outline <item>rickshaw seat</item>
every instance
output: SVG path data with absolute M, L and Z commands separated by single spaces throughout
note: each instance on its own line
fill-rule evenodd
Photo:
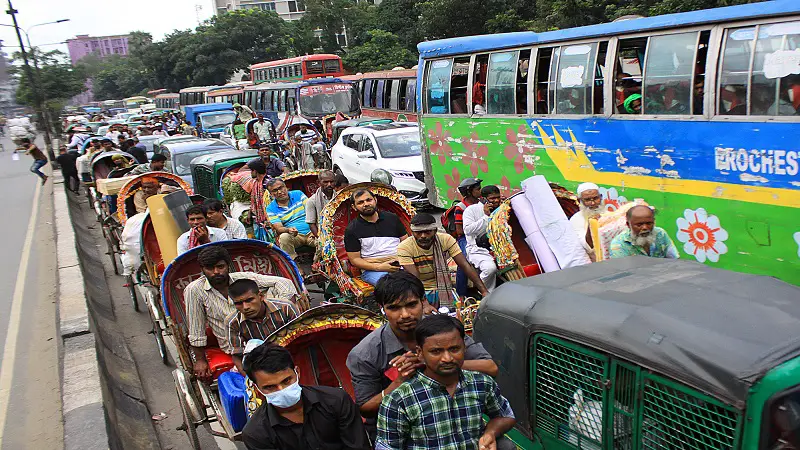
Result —
M 523 273 L 524 271 L 526 277 L 529 277 L 543 273 L 541 271 L 540 265 L 536 264 L 531 264 L 523 267 Z
M 208 363 L 210 371 L 211 370 L 213 378 L 216 379 L 222 374 L 228 371 L 234 367 L 233 361 L 230 355 L 224 353 L 221 349 L 212 347 L 205 347 L 205 353 Z
M 372 295 L 374 291 L 374 286 L 361 279 L 360 277 L 353 277 L 353 281 L 359 290 L 360 289 L 364 297 L 368 297 Z

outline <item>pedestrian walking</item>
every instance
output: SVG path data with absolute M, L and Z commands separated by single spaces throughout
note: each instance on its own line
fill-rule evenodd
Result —
M 78 193 L 80 186 L 80 181 L 78 177 L 78 173 L 76 163 L 78 156 L 76 152 L 68 152 L 66 146 L 61 146 L 59 149 L 59 155 L 56 160 L 60 166 L 61 171 L 64 181 L 65 188 L 70 190 L 75 193 Z
M 40 149 L 34 144 L 33 144 L 29 138 L 22 138 L 21 141 L 22 145 L 21 148 L 25 149 L 25 154 L 33 156 L 34 162 L 29 170 L 39 176 L 43 186 L 49 177 L 39 170 L 48 163 L 48 159 Z M 16 153 L 19 150 L 15 150 Z

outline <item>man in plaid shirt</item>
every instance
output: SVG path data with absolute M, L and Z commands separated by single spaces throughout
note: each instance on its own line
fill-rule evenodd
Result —
M 432 315 L 421 320 L 416 329 L 417 353 L 425 365 L 424 371 L 418 371 L 406 382 L 386 396 L 381 404 L 378 416 L 376 450 L 421 450 L 425 449 L 456 450 L 470 449 L 490 450 L 515 447 L 512 442 L 500 438 L 515 425 L 516 421 L 509 403 L 500 393 L 498 385 L 490 376 L 477 372 L 462 370 L 465 349 L 463 325 L 456 319 L 446 315 Z M 490 421 L 484 426 L 482 417 L 485 413 Z

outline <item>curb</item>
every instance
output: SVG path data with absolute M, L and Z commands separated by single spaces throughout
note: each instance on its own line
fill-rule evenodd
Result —
M 98 364 L 95 336 L 90 329 L 89 316 L 83 278 L 76 248 L 75 234 L 70 217 L 65 190 L 60 172 L 53 171 L 54 212 L 56 228 L 57 264 L 59 285 L 57 301 L 60 333 L 62 340 L 61 370 L 62 376 L 62 403 L 64 422 L 64 450 L 97 450 L 109 448 L 105 410 L 103 406 L 102 390 Z M 54 185 L 61 184 L 61 188 Z

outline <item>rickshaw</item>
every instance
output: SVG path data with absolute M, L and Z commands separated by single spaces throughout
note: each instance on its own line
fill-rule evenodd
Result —
M 524 197 L 524 192 L 519 192 L 506 199 L 497 210 L 493 212 L 488 227 L 487 234 L 498 269 L 498 275 L 506 280 L 516 280 L 541 273 L 540 260 L 525 240 L 525 234 L 512 205 L 517 197 Z M 568 218 L 579 211 L 577 198 L 573 193 L 558 185 L 550 182 L 550 187 L 561 208 Z
M 284 160 L 290 171 L 294 171 L 298 170 L 300 163 L 298 159 L 300 150 L 295 141 L 295 135 L 300 129 L 300 125 L 305 125 L 318 136 L 324 145 L 325 137 L 312 123 L 308 123 L 304 118 L 290 124 L 285 130 L 283 134 L 285 144 L 284 149 Z M 332 167 L 330 153 L 330 147 L 326 145 L 324 153 L 317 156 L 314 160 L 315 166 L 329 169 Z
M 159 289 L 162 275 L 165 269 L 164 263 L 152 220 L 148 214 L 144 221 L 140 236 L 141 252 L 143 264 L 137 273 L 139 284 L 143 287 L 146 305 L 153 325 L 153 333 L 163 364 L 167 365 L 169 361 L 168 353 L 163 333 L 168 330 L 161 302 Z
M 319 266 L 323 273 L 338 286 L 342 301 L 364 305 L 368 297 L 372 296 L 375 287 L 360 279 L 360 270 L 350 264 L 344 245 L 344 233 L 348 224 L 357 217 L 358 213 L 352 209 L 351 194 L 358 190 L 367 189 L 375 195 L 379 211 L 388 211 L 397 215 L 411 236 L 410 221 L 416 210 L 405 197 L 390 186 L 378 183 L 359 183 L 351 185 L 337 193 L 333 199 L 326 205 L 321 214 L 319 228 L 319 236 L 317 245 L 321 247 L 321 255 Z
M 192 362 L 190 357 L 183 291 L 190 282 L 200 277 L 202 272 L 197 261 L 198 253 L 207 246 L 222 245 L 229 251 L 233 262 L 231 272 L 248 271 L 284 277 L 293 282 L 299 294 L 297 305 L 300 312 L 309 308 L 308 295 L 297 267 L 284 251 L 272 244 L 254 240 L 236 240 L 202 245 L 178 256 L 165 270 L 161 279 L 161 297 L 165 315 L 178 355 L 178 368 L 173 371 L 179 401 L 184 417 L 184 426 L 193 448 L 200 448 L 195 427 L 216 420 L 225 431 L 221 434 L 210 429 L 212 434 L 237 439 L 242 425 L 237 423 L 236 430 L 229 417 L 234 411 L 223 411 L 217 389 L 217 377 L 234 366 L 231 357 L 220 350 L 213 334 L 207 330 L 208 340 L 206 352 L 210 367 L 215 376 L 211 386 L 197 379 L 191 374 Z M 211 415 L 207 414 L 209 407 L 212 411 Z
M 116 270 L 116 258 L 114 254 L 122 253 L 120 247 L 122 231 L 129 217 L 137 214 L 134 202 L 134 195 L 141 190 L 142 180 L 147 177 L 156 178 L 160 183 L 182 189 L 189 195 L 193 194 L 191 187 L 179 177 L 173 174 L 165 172 L 149 172 L 130 179 L 117 193 L 117 214 L 103 223 L 103 232 Z M 139 312 L 135 286 L 141 283 L 138 272 L 133 274 L 126 275 L 126 282 L 134 309 Z
M 110 244 L 114 239 L 108 232 L 115 220 L 112 216 L 113 209 L 117 205 L 109 202 L 114 202 L 116 194 L 115 191 L 119 189 L 118 185 L 108 186 L 110 190 L 97 187 L 99 181 L 114 178 L 112 175 L 123 177 L 132 167 L 120 170 L 116 169 L 112 159 L 115 155 L 120 155 L 126 158 L 131 166 L 135 164 L 135 160 L 133 156 L 127 153 L 119 151 L 110 151 L 96 154 L 91 161 L 92 174 L 95 192 L 90 191 L 94 198 L 92 199 L 97 218 L 101 224 L 104 236 L 109 245 L 109 253 L 115 273 L 119 272 L 115 254 L 119 253 L 118 244 L 118 237 L 114 246 Z
M 220 200 L 224 200 L 224 194 L 222 190 L 222 181 L 225 175 L 230 172 L 238 169 L 247 164 L 251 160 L 258 157 L 257 151 L 226 151 L 226 152 L 210 154 L 198 157 L 192 160 L 191 165 L 191 173 L 195 189 L 197 193 L 207 198 L 215 198 Z
M 634 256 L 575 267 L 506 283 L 483 300 L 476 320 L 474 336 L 491 353 L 501 368 L 496 381 L 515 412 L 517 424 L 510 437 L 523 449 L 741 449 L 786 450 L 800 448 L 800 298 L 800 288 L 771 277 L 737 273 L 689 261 Z
M 275 123 L 265 117 L 264 122 L 268 124 L 269 134 L 270 137 L 268 141 L 263 142 L 259 142 L 256 134 L 255 133 L 254 126 L 258 121 L 257 117 L 249 120 L 245 123 L 245 127 L 248 144 L 251 149 L 257 149 L 261 146 L 268 146 L 275 155 L 281 155 L 281 150 L 274 124 Z M 250 138 L 254 136 L 254 140 Z

